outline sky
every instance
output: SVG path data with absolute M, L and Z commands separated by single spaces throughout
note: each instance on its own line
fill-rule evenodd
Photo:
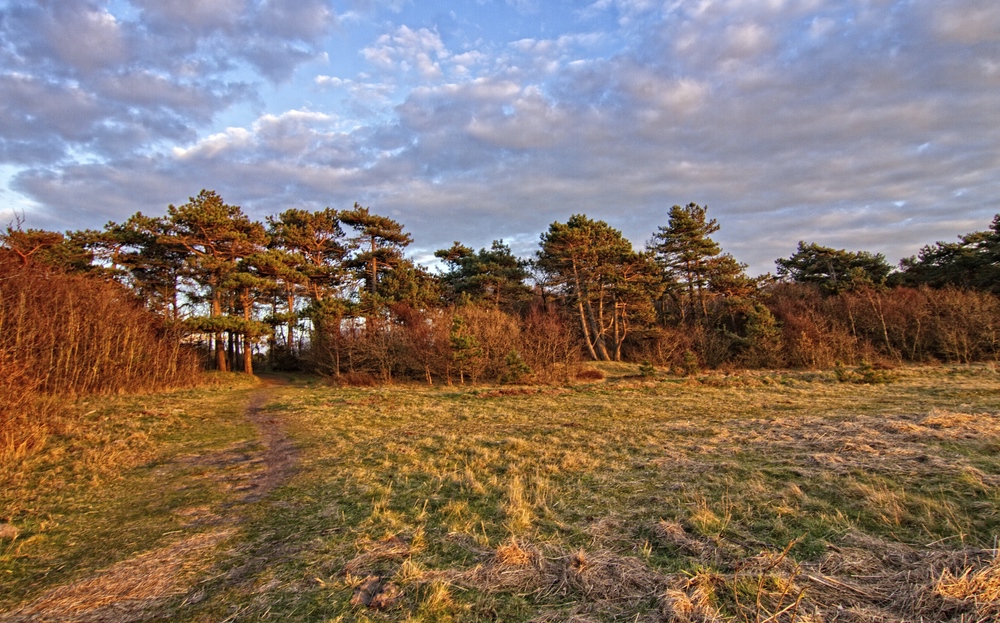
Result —
M 502 238 L 521 256 L 530 256 L 550 224 L 580 213 L 608 222 L 642 249 L 675 204 L 699 203 L 721 226 L 714 238 L 755 274 L 774 271 L 774 259 L 792 255 L 799 240 L 834 247 L 883 253 L 891 264 L 934 242 L 985 228 L 1000 210 L 1000 9 L 994 0 L 458 0 L 0 0 L 0 225 L 23 217 L 25 227 L 55 230 L 97 229 L 138 212 L 155 216 L 208 188 L 259 220 L 289 208 L 350 208 L 357 202 L 403 223 L 414 239 L 408 253 L 421 262 L 456 240 L 478 249 Z

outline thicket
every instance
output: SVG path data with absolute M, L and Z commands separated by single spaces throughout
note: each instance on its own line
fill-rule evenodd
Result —
M 554 382 L 577 376 L 582 360 L 647 362 L 689 375 L 707 368 L 823 367 L 902 362 L 964 362 L 1000 359 L 1000 310 L 994 278 L 1000 262 L 1000 214 L 987 230 L 928 247 L 893 270 L 882 255 L 833 249 L 801 241 L 792 257 L 777 260 L 777 276 L 748 277 L 746 268 L 711 239 L 720 226 L 700 205 L 673 206 L 642 251 L 606 223 L 576 214 L 547 228 L 532 259 L 517 258 L 501 240 L 478 252 L 458 242 L 435 253 L 443 265 L 435 274 L 404 257 L 411 239 L 401 224 L 356 204 L 351 210 L 288 210 L 259 224 L 209 190 L 155 218 L 138 213 L 123 223 L 109 223 L 103 231 L 68 232 L 9 231 L 5 244 L 14 258 L 58 267 L 65 272 L 102 277 L 107 288 L 120 286 L 107 300 L 133 293 L 166 326 L 176 327 L 216 369 L 311 369 L 346 383 L 368 384 L 409 378 L 429 383 Z M 84 367 L 70 374 L 68 361 L 91 358 L 128 369 L 149 369 L 143 356 L 126 353 L 124 344 L 101 342 L 104 351 L 91 353 L 71 345 L 70 334 L 53 333 L 53 343 L 39 348 L 50 358 L 28 373 L 42 382 L 57 371 L 73 379 L 68 391 L 88 391 L 88 378 L 101 375 Z M 93 312 L 109 319 L 115 314 L 94 308 Z M 60 331 L 73 332 L 75 319 Z
M 5 460 L 30 451 L 60 426 L 60 400 L 85 395 L 145 391 L 193 383 L 202 366 L 196 354 L 181 344 L 181 334 L 164 326 L 164 320 L 146 309 L 133 293 L 115 282 L 92 275 L 70 274 L 0 247 L 0 450 Z

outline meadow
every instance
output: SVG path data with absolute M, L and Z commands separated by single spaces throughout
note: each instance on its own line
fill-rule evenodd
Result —
M 1000 615 L 1000 374 L 994 365 L 900 367 L 892 370 L 747 372 L 678 377 L 628 364 L 590 364 L 606 378 L 554 386 L 423 386 L 335 387 L 316 377 L 289 377 L 259 380 L 219 373 L 208 386 L 173 393 L 89 399 L 77 405 L 77 416 L 37 454 L 0 470 L 0 518 L 18 534 L 0 541 L 0 621 L 58 620 L 189 621 L 993 621 Z

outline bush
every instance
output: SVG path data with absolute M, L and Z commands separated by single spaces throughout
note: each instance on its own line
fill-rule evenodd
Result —
M 599 369 L 589 367 L 585 367 L 576 372 L 575 376 L 577 380 L 584 381 L 597 381 L 605 379 L 605 374 Z
M 354 371 L 344 373 L 339 376 L 331 380 L 342 386 L 357 387 L 373 387 L 379 384 L 375 376 L 367 372 Z
M 694 376 L 700 373 L 700 368 L 697 356 L 690 350 L 686 350 L 683 354 L 683 362 L 681 370 L 682 374 L 686 376 Z
M 199 378 L 200 367 L 196 355 L 181 344 L 181 335 L 163 324 L 160 318 L 148 311 L 120 284 L 85 275 L 67 275 L 55 269 L 21 262 L 4 249 L 0 249 L 0 443 L 7 447 L 23 445 L 36 426 L 41 436 L 51 425 L 52 411 L 41 406 L 47 396 L 76 396 L 93 394 L 132 393 L 191 385 Z
M 522 359 L 517 351 L 513 350 L 507 355 L 506 362 L 507 369 L 501 380 L 502 383 L 515 384 L 520 383 L 531 374 L 531 369 Z

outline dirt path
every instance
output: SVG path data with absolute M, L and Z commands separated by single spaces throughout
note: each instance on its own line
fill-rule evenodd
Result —
M 180 457 L 179 461 L 191 465 L 200 465 L 217 470 L 211 477 L 225 488 L 240 495 L 223 507 L 223 514 L 215 514 L 204 508 L 186 509 L 179 514 L 188 518 L 188 527 L 197 532 L 156 549 L 129 558 L 72 583 L 49 590 L 33 601 L 7 614 L 0 613 L 0 623 L 43 622 L 47 623 L 94 622 L 129 623 L 162 616 L 165 600 L 186 595 L 185 602 L 200 599 L 195 585 L 210 563 L 210 557 L 220 543 L 235 534 L 245 515 L 247 505 L 257 502 L 289 480 L 295 469 L 297 454 L 280 421 L 267 415 L 262 409 L 272 394 L 273 386 L 284 384 L 281 379 L 268 378 L 251 396 L 244 415 L 256 427 L 261 448 L 254 442 L 241 443 L 208 454 Z

